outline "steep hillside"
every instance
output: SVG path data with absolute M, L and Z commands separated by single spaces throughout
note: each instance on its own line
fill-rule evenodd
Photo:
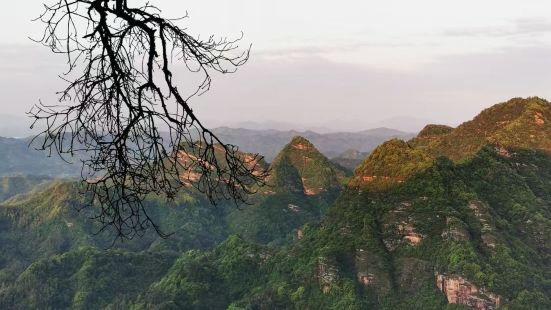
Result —
M 249 251 L 246 256 L 233 254 L 221 250 L 212 252 L 212 258 L 195 258 L 187 263 L 191 266 L 215 266 L 228 255 L 238 261 L 251 257 L 266 257 L 266 260 L 247 263 L 260 280 L 243 282 L 240 292 L 219 295 L 218 302 L 238 308 L 247 308 L 388 309 L 454 309 L 448 304 L 458 304 L 474 309 L 493 309 L 506 306 L 510 309 L 547 309 L 551 307 L 549 291 L 551 239 L 551 157 L 546 146 L 547 129 L 540 133 L 534 131 L 547 121 L 535 121 L 549 104 L 530 97 L 517 103 L 513 100 L 484 112 L 477 118 L 454 129 L 437 126 L 427 128 L 418 139 L 428 140 L 422 146 L 393 139 L 379 147 L 356 171 L 356 176 L 371 177 L 362 181 L 374 184 L 376 179 L 390 180 L 388 184 L 359 190 L 354 186 L 347 189 L 330 209 L 322 224 L 303 228 L 295 246 L 275 254 L 265 254 L 265 250 Z M 484 120 L 490 119 L 503 121 L 505 117 L 516 116 L 509 123 L 520 129 L 514 133 L 519 138 L 539 134 L 543 139 L 533 144 L 502 136 L 509 131 Z M 195 278 L 178 287 L 207 284 L 208 280 Z M 446 151 L 437 151 L 454 134 L 458 144 L 448 144 Z M 211 303 L 196 292 L 194 304 Z M 498 128 L 485 136 L 479 129 L 483 127 Z M 504 107 L 517 105 L 521 107 L 510 115 Z M 448 154 L 461 154 L 452 158 L 455 162 L 439 156 Z M 291 188 L 300 193 L 300 183 L 295 181 Z M 535 101 L 539 110 L 529 118 Z M 500 137 L 499 143 L 486 137 Z
M 305 237 L 294 253 L 295 271 L 310 265 L 309 273 L 301 275 L 313 282 L 296 280 L 295 288 L 302 286 L 306 288 L 307 303 L 322 308 L 348 305 L 349 309 L 372 307 L 394 309 L 408 308 L 423 309 L 443 309 L 446 302 L 464 304 L 477 309 L 491 309 L 499 305 L 521 305 L 529 309 L 546 309 L 549 305 L 550 252 L 551 240 L 551 157 L 543 152 L 520 151 L 507 159 L 489 148 L 480 150 L 472 159 L 458 165 L 442 158 L 434 165 L 397 186 L 380 193 L 350 189 L 338 200 L 321 226 L 305 232 Z M 310 298 L 320 290 L 323 297 Z
M 356 168 L 354 177 L 349 184 L 351 186 L 356 186 L 368 184 L 378 187 L 385 187 L 393 184 L 397 182 L 402 182 L 407 178 L 417 172 L 427 168 L 432 165 L 434 159 L 421 149 L 414 148 L 406 142 L 397 139 L 393 139 L 376 148 L 369 156 L 369 157 Z
M 440 125 L 428 125 L 421 131 L 417 137 L 407 142 L 395 140 L 383 144 L 374 150 L 369 158 L 360 165 L 356 171 L 351 185 L 380 184 L 379 180 L 401 181 L 417 172 L 421 171 L 431 165 L 438 156 L 444 156 L 456 161 L 466 160 L 488 145 L 496 147 L 504 156 L 508 156 L 517 149 L 528 149 L 541 150 L 551 153 L 551 103 L 541 98 L 532 97 L 527 99 L 517 98 L 493 106 L 483 111 L 472 120 L 464 123 L 456 128 Z
M 272 176 L 270 182 L 277 188 L 280 184 L 282 175 L 289 176 L 295 172 L 292 178 L 285 177 L 284 179 L 290 179 L 295 178 L 294 182 L 300 183 L 304 194 L 311 196 L 326 192 L 331 192 L 340 189 L 343 181 L 346 175 L 345 169 L 334 164 L 318 151 L 312 143 L 303 137 L 297 136 L 292 139 L 290 143 L 286 145 L 274 160 L 271 166 L 271 170 Z
M 270 186 L 253 197 L 251 206 L 203 208 L 203 198 L 195 192 L 184 192 L 173 205 L 151 196 L 146 204 L 163 226 L 177 231 L 172 240 L 161 240 L 150 234 L 134 243 L 116 245 L 117 250 L 99 251 L 81 245 L 103 246 L 106 237 L 90 234 L 94 227 L 68 207 L 79 205 L 82 198 L 73 183 L 55 183 L 48 190 L 16 196 L 0 208 L 0 308 L 167 309 L 368 309 L 551 309 L 551 192 L 550 103 L 540 98 L 512 99 L 488 109 L 472 120 L 454 128 L 430 124 L 412 141 L 391 140 L 378 147 L 357 169 L 348 187 L 345 171 L 328 160 L 306 138 L 296 137 L 276 156 L 271 166 Z
M 134 251 L 157 250 L 180 252 L 190 249 L 203 249 L 211 247 L 228 237 L 232 232 L 241 234 L 248 241 L 264 243 L 286 243 L 295 239 L 298 231 L 305 223 L 317 223 L 329 205 L 336 199 L 341 189 L 340 181 L 344 174 L 338 167 L 331 163 L 308 142 L 300 141 L 308 144 L 308 149 L 295 149 L 293 142 L 281 154 L 282 160 L 272 166 L 273 183 L 263 191 L 252 197 L 251 204 L 238 207 L 224 201 L 213 207 L 206 198 L 192 187 L 186 187 L 173 203 L 152 195 L 144 203 L 149 214 L 165 233 L 174 233 L 167 239 L 162 239 L 151 231 L 144 236 L 130 241 L 114 243 L 115 248 Z M 12 177 L 2 179 L 0 197 L 7 199 L 0 206 L 0 241 L 3 249 L 0 254 L 0 283 L 9 283 L 32 263 L 38 260 L 65 253 L 81 246 L 90 246 L 104 249 L 112 245 L 114 235 L 109 229 L 97 235 L 100 227 L 91 219 L 94 215 L 94 208 L 85 208 L 86 200 L 81 191 L 79 183 L 35 177 Z M 307 192 L 308 186 L 316 186 L 317 193 Z M 263 161 L 254 164 L 262 166 Z M 250 155 L 243 153 L 244 158 Z
M 510 309 L 548 309 L 551 305 L 549 297 L 551 226 L 551 183 L 551 157 L 541 152 L 523 151 L 510 158 L 502 157 L 491 149 L 483 149 L 470 160 L 459 165 L 442 158 L 432 167 L 383 193 L 361 192 L 350 189 L 341 196 L 320 225 L 308 226 L 294 246 L 277 250 L 256 246 L 234 236 L 219 247 L 208 252 L 189 252 L 182 255 L 168 273 L 132 303 L 147 308 L 168 306 L 200 309 L 206 305 L 214 309 L 432 309 L 462 309 L 448 304 L 458 304 L 473 309 L 493 309 L 506 306 Z
M 95 215 L 95 210 L 86 206 L 85 201 L 78 183 L 54 181 L 24 195 L 20 195 L 9 200 L 0 205 L 0 243 L 2 247 L 0 254 L 0 283 L 10 282 L 32 262 L 69 251 L 80 246 L 93 246 L 103 249 L 113 246 L 131 251 L 156 250 L 179 251 L 198 248 L 207 248 L 225 239 L 230 234 L 224 220 L 228 207 L 224 205 L 213 208 L 204 196 L 194 192 L 182 193 L 172 202 L 168 203 L 164 200 L 156 197 L 151 197 L 144 202 L 149 214 L 165 233 L 174 233 L 167 239 L 163 239 L 150 230 L 145 236 L 129 241 L 113 243 L 115 234 L 108 229 L 99 234 L 100 228 L 91 218 Z
M 441 135 L 427 147 L 427 151 L 434 156 L 444 155 L 453 160 L 459 160 L 474 154 L 488 143 L 506 148 L 516 148 L 539 149 L 551 152 L 551 103 L 538 97 L 530 98 L 515 98 L 503 103 L 495 105 L 483 111 L 471 121 L 464 123 L 451 131 L 447 134 Z
M 180 164 L 176 168 L 183 183 L 187 185 L 196 185 L 201 184 L 204 170 L 209 171 L 209 177 L 214 178 L 227 178 L 230 170 L 227 155 L 227 149 L 223 146 L 219 144 L 214 145 L 213 148 L 207 149 L 190 144 L 180 144 L 180 150 L 177 152 L 176 157 Z M 267 175 L 268 165 L 260 154 L 256 154 L 248 153 L 237 150 L 234 155 L 239 159 L 239 163 L 244 165 L 247 170 L 251 172 L 253 176 L 260 177 Z M 244 175 L 242 180 L 244 184 L 254 184 L 256 183 L 251 176 Z M 217 162 L 216 168 L 209 163 Z M 203 166 L 206 162 L 207 166 Z
M 240 210 L 232 211 L 228 218 L 233 232 L 242 235 L 248 240 L 252 240 L 263 243 L 288 241 L 293 239 L 304 224 L 318 222 L 326 210 L 337 197 L 341 191 L 346 178 L 346 173 L 344 169 L 334 164 L 318 151 L 315 146 L 303 137 L 294 137 L 281 151 L 274 160 L 270 167 L 270 175 L 267 180 L 268 184 L 255 198 L 251 206 L 245 206 Z

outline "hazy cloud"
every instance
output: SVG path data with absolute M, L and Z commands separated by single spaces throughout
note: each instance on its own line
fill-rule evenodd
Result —
M 551 98 L 551 74 L 548 69 L 551 65 L 551 47 L 533 47 L 529 48 L 506 48 L 490 52 L 436 57 L 430 64 L 405 72 L 347 63 L 339 63 L 317 55 L 312 51 L 293 56 L 283 53 L 277 58 L 254 54 L 248 64 L 235 74 L 223 76 L 215 75 L 212 90 L 203 96 L 193 99 L 194 110 L 212 126 L 227 125 L 238 125 L 248 121 L 263 124 L 284 124 L 305 128 L 322 127 L 337 130 L 361 130 L 386 124 L 399 129 L 408 130 L 421 125 L 420 119 L 428 121 L 455 125 L 470 118 L 486 107 L 513 97 L 539 96 Z M 56 103 L 57 97 L 55 93 L 65 85 L 57 76 L 65 69 L 63 59 L 51 56 L 46 49 L 24 46 L 0 48 L 0 89 L 3 110 L 2 114 L 22 115 L 41 99 L 46 103 Z M 323 55 L 324 49 L 320 48 L 318 52 Z
M 507 24 L 487 26 L 479 27 L 457 28 L 448 29 L 442 32 L 442 36 L 488 36 L 492 37 L 499 36 L 523 36 L 536 35 L 551 34 L 551 23 L 547 20 L 539 18 L 527 18 L 523 19 L 517 19 Z
M 548 70 L 551 66 L 551 48 L 537 48 L 508 48 L 493 52 L 439 57 L 432 63 L 409 72 L 398 72 L 359 65 L 336 63 L 320 57 L 310 57 L 272 60 L 259 58 L 250 63 L 247 68 L 229 79 L 218 82 L 215 90 L 201 101 L 198 111 L 210 116 L 209 110 L 214 109 L 223 115 L 238 119 L 243 118 L 260 122 L 270 120 L 286 121 L 298 124 L 358 130 L 368 128 L 374 124 L 380 125 L 390 118 L 409 116 L 454 125 L 471 118 L 484 108 L 513 97 L 539 96 L 551 98 L 551 74 Z

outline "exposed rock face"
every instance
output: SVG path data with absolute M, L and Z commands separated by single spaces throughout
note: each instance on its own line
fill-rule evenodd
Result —
M 357 270 L 357 281 L 367 286 L 375 283 L 375 277 L 374 273 L 370 269 L 370 264 L 368 252 L 363 249 L 358 249 L 356 252 L 355 262 Z
M 471 308 L 471 309 L 484 310 L 496 309 L 500 307 L 501 303 L 501 297 L 497 295 L 487 291 L 483 288 L 479 288 L 462 277 L 458 276 L 449 276 L 437 273 L 435 276 L 436 285 L 446 296 L 449 304 L 456 304 L 465 305 Z
M 298 229 L 297 232 L 297 238 L 298 240 L 302 240 L 304 237 L 304 233 L 302 229 Z
M 511 154 L 508 149 L 507 149 L 503 147 L 496 147 L 496 152 L 500 155 L 504 157 L 510 158 L 511 156 Z
M 327 258 L 323 257 L 319 258 L 318 266 L 317 275 L 321 289 L 324 294 L 328 294 L 331 290 L 331 286 L 337 279 L 337 269 L 329 262 Z
M 542 113 L 540 112 L 536 112 L 534 116 L 534 120 L 536 125 L 541 126 L 545 124 L 545 121 Z
M 402 223 L 402 225 L 399 225 L 398 228 L 403 237 L 409 244 L 414 245 L 418 245 L 423 239 L 423 235 L 420 234 L 416 232 L 415 231 L 414 226 L 409 223 Z
M 324 188 L 314 188 L 306 186 L 308 179 L 304 178 L 301 178 L 303 186 L 303 191 L 305 195 L 310 196 L 314 196 L 324 191 Z
M 470 240 L 470 234 L 466 228 L 466 224 L 459 219 L 454 217 L 447 217 L 446 220 L 446 229 L 442 232 L 441 236 L 443 240 L 448 241 L 466 241 Z
M 298 142 L 300 143 L 292 144 L 291 146 L 296 149 L 301 150 L 308 150 L 309 148 L 310 147 L 307 144 L 303 143 Z
M 253 170 L 252 173 L 254 176 L 258 176 L 262 175 L 267 167 L 267 165 L 264 161 L 262 157 L 253 155 L 251 154 L 245 153 L 243 159 L 244 163 L 247 167 L 248 168 Z
M 199 157 L 195 154 L 189 152 L 185 150 L 182 150 L 177 152 L 177 159 L 180 165 L 176 168 L 179 170 L 181 180 L 185 185 L 190 186 L 198 182 L 202 176 L 203 169 L 216 170 L 215 166 Z M 264 175 L 267 168 L 267 165 L 261 156 L 239 152 L 237 154 L 247 168 L 250 169 L 254 176 L 260 176 Z M 227 162 L 225 158 L 225 149 L 220 145 L 214 145 L 214 154 L 218 162 L 222 166 L 227 166 Z
M 412 203 L 409 201 L 403 201 L 391 212 L 383 217 L 383 222 L 384 230 L 388 234 L 384 237 L 383 241 L 388 251 L 393 251 L 402 245 L 418 246 L 426 236 L 418 232 L 415 227 L 416 219 L 412 216 L 411 211 Z
M 191 168 L 189 168 L 182 172 L 181 173 L 180 177 L 183 183 L 187 186 L 191 186 L 199 181 L 202 175 L 201 173 L 197 172 L 196 172 Z
M 468 206 L 470 210 L 472 210 L 475 216 L 480 223 L 482 227 L 481 231 L 482 233 L 481 237 L 483 244 L 487 247 L 492 249 L 496 247 L 497 241 L 498 241 L 494 234 L 495 230 L 495 226 L 493 223 L 492 216 L 489 214 L 487 206 L 478 201 L 472 201 Z
M 358 277 L 358 281 L 364 285 L 368 286 L 369 285 L 373 284 L 375 279 L 373 274 L 369 273 L 366 273 L 358 272 L 357 277 Z
M 296 205 L 292 204 L 288 204 L 288 209 L 292 212 L 296 213 L 300 212 L 300 207 Z

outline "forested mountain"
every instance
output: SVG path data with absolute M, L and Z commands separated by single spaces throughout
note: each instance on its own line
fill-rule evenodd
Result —
M 276 157 L 271 165 L 267 185 L 254 199 L 255 203 L 249 206 L 243 206 L 241 211 L 233 211 L 228 217 L 232 232 L 241 235 L 247 240 L 252 240 L 262 243 L 280 243 L 294 239 L 304 224 L 318 222 L 338 196 L 347 181 L 345 169 L 332 163 L 316 149 L 314 145 L 304 138 L 296 136 L 291 140 Z
M 0 209 L 0 308 L 9 309 L 408 309 L 551 309 L 551 103 L 539 98 L 517 98 L 485 110 L 471 121 L 454 128 L 431 124 L 409 141 L 391 139 L 374 150 L 350 176 L 348 170 L 330 161 L 305 137 L 293 137 L 273 159 L 268 185 L 251 198 L 251 205 L 237 209 L 230 205 L 210 206 L 200 193 L 187 188 L 172 204 L 151 196 L 145 204 L 164 231 L 175 233 L 165 241 L 152 233 L 132 241 L 112 245 L 109 231 L 96 236 L 97 227 L 88 219 L 94 210 L 74 211 L 84 200 L 77 183 L 54 181 L 44 185 L 43 180 L 4 180 L 3 202 Z
M 407 142 L 396 139 L 386 142 L 375 149 L 366 160 L 357 169 L 352 184 L 371 183 L 379 183 L 393 181 L 402 181 L 409 176 L 430 166 L 440 156 L 444 156 L 456 161 L 464 161 L 472 157 L 485 146 L 492 145 L 502 156 L 510 156 L 512 151 L 519 149 L 541 150 L 551 153 L 551 112 L 550 103 L 541 98 L 534 97 L 526 99 L 515 98 L 487 109 L 483 111 L 472 120 L 464 123 L 456 128 L 440 125 L 428 125 L 420 132 L 418 136 Z
M 189 187 L 171 203 L 156 197 L 150 197 L 145 203 L 147 211 L 165 233 L 173 233 L 168 239 L 162 239 L 152 231 L 140 238 L 123 242 L 118 241 L 113 244 L 113 233 L 108 230 L 97 234 L 100 229 L 90 218 L 94 216 L 94 209 L 84 208 L 85 198 L 79 184 L 75 182 L 33 177 L 7 177 L 3 179 L 4 186 L 1 195 L 7 199 L 0 205 L 0 241 L 3 250 L 0 254 L 0 281 L 4 286 L 11 283 L 9 291 L 0 290 L 0 305 L 7 307 L 37 307 L 45 302 L 53 307 L 76 307 L 79 303 L 57 296 L 61 293 L 45 289 L 56 296 L 16 297 L 23 293 L 43 294 L 44 290 L 40 288 L 15 292 L 18 278 L 34 278 L 34 274 L 24 269 L 40 268 L 35 266 L 41 262 L 45 264 L 57 255 L 70 258 L 61 262 L 88 264 L 88 254 L 102 260 L 120 259 L 119 255 L 140 261 L 145 265 L 137 265 L 147 268 L 147 258 L 140 258 L 141 253 L 155 253 L 155 257 L 176 258 L 177 253 L 193 249 L 208 249 L 221 242 L 232 234 L 240 234 L 249 242 L 257 242 L 263 244 L 288 244 L 297 238 L 300 228 L 307 223 L 317 223 L 329 206 L 337 197 L 347 177 L 343 169 L 333 164 L 308 141 L 301 137 L 295 137 L 281 152 L 270 168 L 272 172 L 267 186 L 251 198 L 251 204 L 237 209 L 232 205 L 220 204 L 212 207 L 203 195 Z M 88 302 L 83 302 L 84 307 L 102 304 L 90 297 Z M 75 290 L 73 281 L 61 279 L 66 286 Z M 105 259 L 102 249 L 113 247 Z M 286 184 L 296 184 L 295 190 L 291 190 Z M 104 276 L 111 277 L 111 273 L 107 272 Z M 112 278 L 105 281 L 116 281 Z
M 454 160 L 463 159 L 475 153 L 486 145 L 490 144 L 505 148 L 514 148 L 537 149 L 551 151 L 551 110 L 547 101 L 540 98 L 535 97 L 527 99 L 515 98 L 503 103 L 495 105 L 483 111 L 472 120 L 464 123 L 452 130 L 442 130 L 437 134 L 426 134 L 428 128 L 421 132 L 420 136 L 412 141 L 412 145 L 425 149 L 428 153 L 434 156 L 446 156 Z M 433 127 L 432 132 L 438 131 Z

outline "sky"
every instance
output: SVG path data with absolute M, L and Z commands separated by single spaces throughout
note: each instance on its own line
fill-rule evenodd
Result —
M 402 1 L 342 0 L 338 1 L 290 0 L 268 1 L 264 0 L 199 1 L 150 0 L 168 17 L 190 16 L 181 23 L 193 34 L 235 37 L 243 33 L 242 47 L 252 44 L 251 59 L 236 74 L 220 76 L 215 75 L 211 91 L 193 101 L 195 112 L 211 126 L 225 125 L 260 128 L 338 130 L 360 130 L 382 126 L 414 131 L 427 122 L 456 125 L 471 118 L 483 109 L 514 97 L 538 96 L 551 99 L 551 1 L 529 0 L 476 0 L 450 1 L 434 0 Z M 30 21 L 41 12 L 41 5 L 22 1 L 13 1 L 0 14 L 0 87 L 2 114 L 21 116 L 40 100 L 55 103 L 55 92 L 64 85 L 56 76 L 65 71 L 64 59 L 50 55 L 48 49 L 33 44 L 27 37 L 39 37 L 41 25 Z M 138 5 L 143 0 L 129 0 L 129 5 Z

